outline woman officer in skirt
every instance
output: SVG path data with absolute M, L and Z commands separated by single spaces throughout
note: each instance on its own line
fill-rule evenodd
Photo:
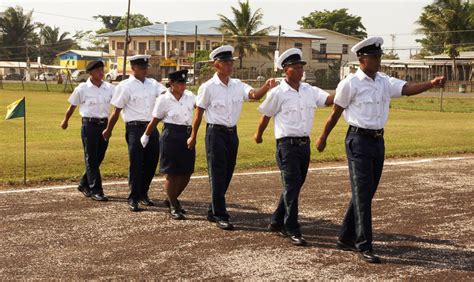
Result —
M 149 136 L 160 121 L 164 123 L 163 130 L 160 139 L 160 173 L 166 174 L 165 190 L 168 198 L 164 203 L 169 207 L 169 211 L 172 218 L 178 220 L 185 219 L 185 211 L 181 206 L 178 198 L 189 182 L 191 174 L 194 172 L 195 156 L 195 148 L 189 149 L 187 145 L 187 140 L 190 136 L 191 132 L 191 126 L 195 101 L 195 95 L 191 92 L 186 90 L 187 70 L 182 70 L 168 74 L 170 88 L 163 94 L 158 97 L 155 104 L 153 112 L 153 120 L 149 123 L 145 132 L 141 139 L 143 147 L 147 145 Z

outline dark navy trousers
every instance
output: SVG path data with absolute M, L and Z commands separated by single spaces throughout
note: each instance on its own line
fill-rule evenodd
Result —
M 382 136 L 377 138 L 359 133 L 348 131 L 345 142 L 346 151 L 348 162 L 351 185 L 352 195 L 339 235 L 339 239 L 348 242 L 353 242 L 359 251 L 372 250 L 372 200 L 376 191 L 382 174 L 384 159 L 384 140 Z
M 236 163 L 239 141 L 236 128 L 232 129 L 228 129 L 223 127 L 212 127 L 208 125 L 206 129 L 205 143 L 209 177 L 211 192 L 211 204 L 209 208 L 208 215 L 211 218 L 227 221 L 230 217 L 226 209 L 225 195 L 231 181 Z
M 103 160 L 108 146 L 108 141 L 105 141 L 102 135 L 102 131 L 106 128 L 107 123 L 106 121 L 101 123 L 89 122 L 83 122 L 81 129 L 81 135 L 84 151 L 84 157 L 86 170 L 80 182 L 80 186 L 90 190 L 94 194 L 103 194 L 102 181 L 99 167 Z
M 130 193 L 128 199 L 129 202 L 134 201 L 138 201 L 148 197 L 149 187 L 154 176 L 158 164 L 159 156 L 159 134 L 157 129 L 155 128 L 150 136 L 147 146 L 143 149 L 140 139 L 147 127 L 147 123 L 143 123 L 138 125 L 133 125 L 126 123 L 126 140 L 128 145 L 129 159 L 130 164 L 129 169 L 129 180 L 128 178 Z
M 309 140 L 304 144 L 284 142 L 277 142 L 276 151 L 276 160 L 281 173 L 281 177 L 283 188 L 277 207 L 272 216 L 272 224 L 284 227 L 285 230 L 288 235 L 301 235 L 300 230 L 300 226 L 298 222 L 298 200 L 300 192 L 306 178 L 310 160 L 310 144 Z

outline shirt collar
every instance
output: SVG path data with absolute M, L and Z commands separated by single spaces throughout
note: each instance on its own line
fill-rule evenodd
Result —
M 93 84 L 90 78 L 91 77 L 89 77 L 86 82 L 86 85 L 89 87 L 97 87 L 97 86 Z M 105 86 L 104 82 L 102 82 L 100 87 L 97 88 L 101 88 Z
M 213 77 L 212 80 L 213 78 L 213 83 L 217 85 L 221 85 L 226 86 L 220 79 L 218 76 L 217 72 L 216 72 Z M 233 83 L 231 78 L 229 76 L 229 81 L 227 85 L 228 86 L 229 86 Z
M 147 83 L 148 79 L 146 77 L 143 83 L 141 82 L 143 81 L 138 80 L 135 76 L 131 74 L 129 77 L 129 79 L 133 80 L 134 81 L 141 83 L 139 84 L 143 84 Z
M 299 92 L 293 88 L 287 83 L 286 79 L 283 79 L 281 83 L 280 84 L 283 90 L 286 91 L 290 91 Z M 300 81 L 300 89 L 302 89 L 303 85 Z
M 365 79 L 366 78 L 370 80 L 373 80 L 368 76 L 359 68 L 356 72 L 356 74 L 355 74 L 358 78 L 361 81 Z M 379 73 L 377 72 L 375 76 L 375 77 L 374 81 L 378 79 L 379 77 Z

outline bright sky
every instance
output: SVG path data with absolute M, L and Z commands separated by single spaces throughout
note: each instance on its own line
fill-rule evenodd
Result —
M 277 26 L 281 24 L 283 28 L 298 29 L 297 21 L 311 12 L 317 10 L 329 10 L 347 8 L 350 14 L 360 16 L 369 36 L 382 36 L 385 41 L 385 46 L 392 47 L 391 33 L 396 35 L 394 45 L 402 59 L 408 58 L 411 47 L 413 53 L 419 45 L 414 41 L 421 36 L 413 34 L 418 26 L 414 23 L 419 17 L 424 6 L 431 4 L 433 0 L 413 0 L 409 1 L 399 0 L 388 0 L 368 1 L 356 0 L 346 1 L 336 0 L 330 1 L 308 0 L 250 0 L 252 9 L 262 8 L 264 15 L 263 24 Z M 96 30 L 102 26 L 99 21 L 95 21 L 92 17 L 99 14 L 108 15 L 125 15 L 127 7 L 127 0 L 83 0 L 79 1 L 65 0 L 0 0 L 0 10 L 4 10 L 10 6 L 20 5 L 26 10 L 34 10 L 34 21 L 43 22 L 51 26 L 58 26 L 63 31 L 74 32 L 80 30 Z M 131 13 L 141 13 L 153 21 L 167 22 L 185 20 L 201 20 L 218 19 L 216 14 L 223 14 L 228 17 L 232 18 L 231 6 L 238 6 L 237 0 L 138 0 L 132 0 Z

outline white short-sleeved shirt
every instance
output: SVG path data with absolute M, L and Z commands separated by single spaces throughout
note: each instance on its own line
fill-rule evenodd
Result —
M 294 89 L 284 80 L 277 86 L 269 91 L 266 98 L 263 103 L 259 106 L 258 110 L 267 117 L 274 117 L 274 130 L 276 139 L 284 137 L 303 137 L 310 136 L 313 125 L 314 116 L 316 107 L 325 107 L 327 98 L 329 93 L 305 83 L 301 83 L 298 92 Z
M 79 112 L 82 117 L 99 118 L 108 118 L 110 111 L 110 102 L 114 94 L 115 86 L 107 82 L 103 81 L 100 87 L 98 87 L 91 82 L 90 78 L 85 82 L 81 83 L 75 88 L 73 92 L 70 96 L 68 100 L 69 103 L 74 106 L 79 106 Z
M 112 99 L 111 104 L 116 107 L 122 109 L 121 114 L 124 122 L 137 121 L 150 121 L 152 118 L 152 113 L 156 99 L 159 95 L 167 90 L 165 86 L 155 80 L 147 77 L 143 83 L 132 75 L 129 78 L 119 83 L 117 87 L 113 98 Z
M 241 113 L 243 102 L 249 100 L 249 93 L 253 88 L 237 79 L 229 79 L 228 85 L 226 85 L 221 81 L 216 73 L 212 78 L 200 86 L 196 100 L 196 105 L 201 108 L 205 109 L 205 116 L 207 124 L 217 124 L 232 127 L 236 125 L 239 119 Z
M 343 116 L 350 125 L 362 128 L 378 130 L 384 128 L 388 118 L 390 99 L 402 96 L 402 89 L 406 82 L 405 81 L 390 77 L 383 73 L 378 72 L 373 80 L 369 77 L 359 68 L 356 73 L 348 76 L 338 84 L 335 97 L 334 103 L 344 108 Z
M 182 96 L 178 102 L 169 89 L 165 94 L 159 96 L 156 101 L 153 111 L 153 117 L 161 120 L 165 123 L 168 123 L 180 125 L 191 125 L 193 116 L 193 112 L 195 103 L 195 95 L 191 91 L 185 90 Z

